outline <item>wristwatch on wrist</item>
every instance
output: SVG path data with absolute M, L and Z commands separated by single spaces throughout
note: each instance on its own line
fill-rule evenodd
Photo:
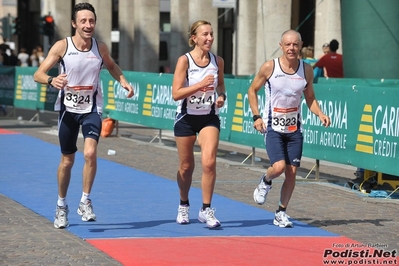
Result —
M 50 85 L 51 85 L 53 78 L 52 76 L 49 76 L 47 83 Z
M 225 93 L 221 93 L 217 96 L 222 96 L 224 100 L 225 101 L 226 101 L 226 97 Z
M 254 115 L 253 118 L 253 120 L 254 122 L 259 119 L 262 119 L 262 116 L 258 115 Z

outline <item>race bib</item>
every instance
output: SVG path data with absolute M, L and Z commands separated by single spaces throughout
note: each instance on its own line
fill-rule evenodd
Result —
M 215 100 L 214 89 L 213 87 L 205 87 L 189 97 L 188 100 L 187 108 L 192 109 L 198 110 L 199 109 L 210 109 Z
M 274 108 L 273 110 L 272 123 L 272 127 L 274 131 L 285 133 L 294 132 L 297 130 L 297 126 L 298 108 L 296 107 L 294 108 Z
M 91 110 L 93 102 L 92 96 L 93 86 L 77 86 L 69 87 L 67 86 L 64 91 L 65 94 L 64 101 L 65 106 L 76 109 L 81 110 Z

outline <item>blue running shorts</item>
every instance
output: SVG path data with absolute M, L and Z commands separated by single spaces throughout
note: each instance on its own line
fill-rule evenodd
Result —
M 174 127 L 174 135 L 178 137 L 188 136 L 192 136 L 198 133 L 204 128 L 210 126 L 216 127 L 220 132 L 220 121 L 219 116 L 215 114 L 199 115 L 193 115 L 177 113 L 175 118 Z
M 84 139 L 89 138 L 93 138 L 98 142 L 100 137 L 102 126 L 102 122 L 101 115 L 97 113 L 78 114 L 65 111 L 61 111 L 59 114 L 58 127 L 58 133 L 60 146 L 62 154 L 74 154 L 77 150 L 77 145 L 76 145 L 79 132 L 81 125 Z
M 276 162 L 281 160 L 285 160 L 286 164 L 295 166 L 299 167 L 302 155 L 303 147 L 303 137 L 302 132 L 298 130 L 292 133 L 282 133 L 271 130 L 264 134 L 264 139 L 268 156 L 272 165 Z

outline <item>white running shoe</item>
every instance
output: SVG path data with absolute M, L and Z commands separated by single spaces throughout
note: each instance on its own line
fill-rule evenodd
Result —
M 208 228 L 215 228 L 221 226 L 221 223 L 216 218 L 214 214 L 214 212 L 217 210 L 214 208 L 209 208 L 209 207 L 204 210 L 203 211 L 200 207 L 199 213 L 198 220 L 203 223 L 206 223 Z
M 265 174 L 261 176 L 261 177 L 258 185 L 254 191 L 253 197 L 255 202 L 260 205 L 264 204 L 266 200 L 266 197 L 272 186 L 265 183 L 264 180 Z
M 179 205 L 177 219 L 176 217 L 176 222 L 179 224 L 188 224 L 190 223 L 189 218 L 189 206 L 185 205 Z
M 290 221 L 289 220 L 290 217 L 287 215 L 285 211 L 280 211 L 275 213 L 275 217 L 273 223 L 274 225 L 285 228 L 291 228 L 293 227 L 293 223 Z
M 80 202 L 79 207 L 77 211 L 78 214 L 82 216 L 82 221 L 94 221 L 96 220 L 96 216 L 93 211 L 93 207 L 90 199 L 89 199 L 84 203 Z
M 64 207 L 57 206 L 56 211 L 56 213 L 54 223 L 54 227 L 58 229 L 63 229 L 69 226 L 68 217 L 68 215 L 69 211 L 68 206 Z

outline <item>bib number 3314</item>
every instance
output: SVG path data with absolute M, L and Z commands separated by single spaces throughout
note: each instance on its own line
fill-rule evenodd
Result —
M 199 91 L 189 97 L 188 106 L 188 108 L 192 109 L 196 109 L 209 108 L 214 102 L 214 88 L 212 87 L 205 87 Z

